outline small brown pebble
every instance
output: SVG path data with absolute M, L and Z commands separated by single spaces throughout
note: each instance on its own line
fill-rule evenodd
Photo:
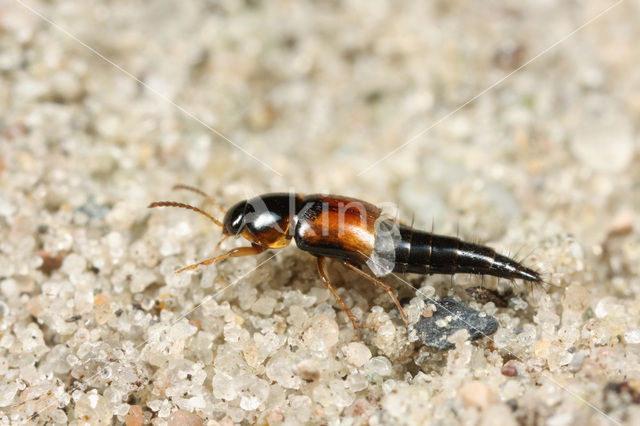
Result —
M 63 252 L 58 253 L 55 255 L 53 255 L 44 250 L 40 250 L 39 253 L 42 259 L 42 265 L 38 269 L 45 273 L 46 275 L 50 275 L 54 271 L 60 268 L 67 253 Z
M 501 369 L 501 373 L 502 375 L 510 377 L 514 377 L 518 375 L 518 371 L 516 367 L 511 363 L 505 363 Z
M 171 415 L 168 420 L 168 426 L 199 426 L 204 424 L 203 420 L 197 415 L 186 410 L 178 410 Z
M 125 417 L 125 422 L 126 426 L 141 426 L 144 421 L 143 411 L 141 406 L 137 405 L 131 405 L 128 413 Z

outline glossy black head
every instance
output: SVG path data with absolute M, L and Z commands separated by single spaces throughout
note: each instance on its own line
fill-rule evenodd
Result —
M 271 248 L 279 248 L 288 245 L 292 237 L 290 233 L 290 226 L 301 204 L 301 198 L 294 194 L 282 193 L 260 195 L 251 199 L 242 201 L 234 205 L 226 214 L 223 221 L 223 232 L 227 235 L 241 235 L 254 244 Z
M 227 235 L 233 236 L 241 234 L 245 225 L 245 213 L 248 204 L 246 199 L 237 203 L 230 208 L 225 215 L 223 221 L 223 233 Z

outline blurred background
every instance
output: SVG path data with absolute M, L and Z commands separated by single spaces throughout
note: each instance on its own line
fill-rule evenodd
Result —
M 638 204 L 637 173 L 637 123 L 640 112 L 638 28 L 632 16 L 638 17 L 637 1 L 522 4 L 518 2 L 387 2 L 383 1 L 311 2 L 276 1 L 32 2 L 3 1 L 1 64 L 5 82 L 0 89 L 6 140 L 29 134 L 21 143 L 22 151 L 45 147 L 62 162 L 72 152 L 80 175 L 109 177 L 109 189 L 125 199 L 143 191 L 150 198 L 166 193 L 174 181 L 198 185 L 229 202 L 241 198 L 240 194 L 293 189 L 300 192 L 330 191 L 380 202 L 395 201 L 421 224 L 462 224 L 463 231 L 481 239 L 498 236 L 515 215 L 542 213 L 548 219 L 558 219 L 567 232 L 580 235 L 588 224 L 596 243 L 611 217 Z M 480 205 L 502 219 L 476 226 L 465 219 Z M 62 193 L 48 196 L 73 202 L 73 186 L 91 184 L 82 178 L 50 189 Z M 103 191 L 93 191 L 93 197 L 108 197 Z

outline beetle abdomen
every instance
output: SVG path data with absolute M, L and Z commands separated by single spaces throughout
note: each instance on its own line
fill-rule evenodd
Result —
M 492 248 L 472 243 L 466 242 L 454 237 L 443 236 L 416 230 L 405 226 L 399 225 L 401 238 L 396 244 L 394 272 L 404 272 L 424 274 L 448 274 L 463 273 L 491 275 L 511 279 L 521 279 L 529 281 L 542 281 L 538 273 L 505 256 L 496 253 Z

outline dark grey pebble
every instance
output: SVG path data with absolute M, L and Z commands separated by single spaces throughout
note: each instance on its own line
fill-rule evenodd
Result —
M 450 349 L 455 346 L 447 339 L 460 329 L 467 329 L 471 340 L 475 340 L 495 333 L 498 327 L 498 321 L 493 317 L 480 311 L 473 309 L 462 303 L 450 298 L 444 298 L 439 301 L 430 299 L 425 302 L 428 304 L 435 305 L 435 310 L 432 317 L 422 317 L 414 327 L 420 340 L 424 344 L 440 350 Z

